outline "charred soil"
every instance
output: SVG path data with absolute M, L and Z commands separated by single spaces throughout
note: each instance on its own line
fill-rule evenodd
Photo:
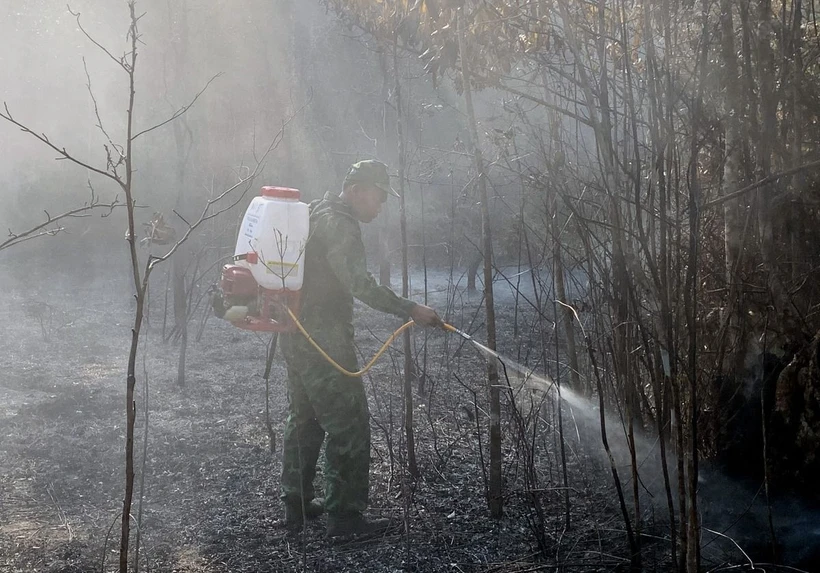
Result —
M 155 296 L 144 332 L 138 367 L 137 492 L 143 476 L 141 513 L 135 501 L 134 520 L 140 520 L 140 569 L 147 572 L 380 571 L 548 571 L 560 564 L 564 571 L 627 571 L 629 563 L 623 525 L 609 479 L 596 460 L 575 443 L 568 450 L 569 489 L 563 487 L 554 404 L 549 398 L 518 395 L 508 399 L 529 404 L 535 453 L 527 460 L 510 417 L 505 415 L 505 517 L 496 521 L 488 517 L 482 461 L 486 459 L 486 372 L 484 359 L 462 341 L 438 332 L 415 331 L 416 363 L 425 380 L 425 394 L 415 394 L 415 436 L 420 477 L 413 479 L 405 470 L 399 345 L 395 345 L 366 379 L 372 414 L 371 504 L 373 513 L 390 516 L 400 525 L 396 533 L 378 539 L 332 542 L 325 539 L 323 518 L 294 533 L 277 526 L 283 510 L 278 495 L 280 451 L 272 453 L 265 425 L 265 354 L 268 338 L 239 330 L 211 316 L 198 341 L 190 335 L 186 387 L 175 384 L 179 347 L 162 339 L 163 308 Z M 133 311 L 127 283 L 54 285 L 32 292 L 7 275 L 5 304 L 1 307 L 0 362 L 0 571 L 67 573 L 114 571 L 117 564 L 124 467 L 125 370 Z M 357 312 L 357 342 L 367 358 L 400 322 L 362 307 Z M 271 380 L 271 419 L 280 439 L 287 408 L 284 365 L 277 357 Z M 529 351 L 525 337 L 513 337 L 513 306 L 501 302 L 500 336 L 509 352 L 523 360 Z M 647 536 L 643 551 L 647 570 L 665 570 L 666 543 Z M 462 299 L 455 323 L 480 327 L 480 296 Z M 141 459 L 147 401 L 147 455 Z M 536 484 L 524 478 L 529 464 L 535 467 Z M 570 527 L 566 528 L 564 499 L 570 502 Z M 533 509 L 535 501 L 544 509 L 540 517 Z M 192 318 L 192 333 L 203 316 Z

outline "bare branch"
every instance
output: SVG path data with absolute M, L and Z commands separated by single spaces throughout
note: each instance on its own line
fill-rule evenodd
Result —
M 36 133 L 30 128 L 14 119 L 9 110 L 7 103 L 4 102 L 4 107 L 5 113 L 0 112 L 0 118 L 4 119 L 20 128 L 23 132 L 31 135 L 58 153 L 62 157 L 56 158 L 68 160 L 93 172 L 111 179 L 122 187 L 123 183 L 116 173 L 112 173 L 99 168 L 95 167 L 76 158 L 64 149 L 66 148 L 61 148 L 52 143 L 44 133 L 40 134 Z
M 296 115 L 302 111 L 307 104 L 304 105 L 291 116 L 284 121 L 280 130 L 276 133 L 271 142 L 251 173 L 245 177 L 240 177 L 239 181 L 215 197 L 207 201 L 198 219 L 188 227 L 183 235 L 164 256 L 153 256 L 148 268 L 149 272 L 156 265 L 171 257 L 200 225 L 230 210 L 240 202 L 247 192 L 251 184 L 263 169 L 267 158 L 283 139 L 286 126 L 293 120 Z M 224 207 L 211 211 L 212 207 L 242 185 L 246 186 L 245 190 Z
M 191 225 L 176 209 L 172 209 L 173 213 L 179 217 L 186 225 L 190 227 Z
M 139 136 L 159 128 L 173 121 L 181 116 L 189 110 L 206 90 L 213 81 L 224 74 L 221 72 L 210 78 L 203 88 L 199 91 L 189 103 L 176 111 L 167 119 L 151 127 L 139 132 L 132 137 L 132 141 L 137 139 Z
M 788 176 L 793 175 L 799 172 L 812 169 L 816 167 L 820 167 L 820 160 L 816 160 L 793 168 L 782 172 L 773 174 L 743 188 L 739 190 L 703 204 L 703 209 L 707 209 L 713 207 L 721 205 L 726 202 L 734 199 L 767 184 Z
M 46 227 L 63 219 L 82 217 L 88 216 L 88 212 L 94 209 L 109 209 L 108 215 L 117 207 L 122 207 L 125 205 L 118 202 L 116 198 L 110 203 L 100 203 L 96 202 L 96 198 L 92 195 L 92 202 L 84 204 L 83 206 L 70 210 L 56 216 L 52 216 L 45 210 L 46 220 L 39 224 L 27 230 L 20 233 L 15 233 L 9 230 L 8 238 L 4 241 L 0 243 L 0 251 L 11 247 L 25 241 L 44 236 L 52 236 L 65 230 L 64 227 L 50 228 Z
M 81 23 L 80 18 L 81 15 L 79 11 L 76 12 L 71 9 L 70 5 L 66 5 L 70 14 L 75 17 L 78 26 L 81 31 L 86 37 L 90 41 L 97 47 L 106 54 L 109 58 L 126 71 L 128 71 L 123 62 L 117 58 L 107 49 L 94 39 L 84 28 Z
M 10 238 L 0 245 L 0 250 L 14 246 L 27 241 L 46 236 L 53 236 L 61 232 L 65 231 L 65 227 L 58 227 L 56 228 L 44 230 L 38 233 L 24 236 L 18 236 L 9 231 Z
M 578 324 L 581 329 L 583 337 L 586 338 L 586 332 L 575 308 L 572 306 L 558 299 L 554 299 L 554 302 L 570 310 L 574 316 Z
M 93 104 L 95 115 L 97 119 L 97 126 L 106 138 L 109 143 L 117 152 L 119 156 L 118 164 L 124 160 L 124 154 L 121 146 L 115 144 L 105 129 L 103 125 L 101 117 L 99 113 L 98 105 L 92 89 L 91 80 L 85 57 L 82 58 L 87 81 L 87 88 Z M 106 151 L 109 155 L 109 163 L 111 163 L 110 152 Z
M 571 111 L 549 102 L 543 99 L 527 93 L 505 84 L 501 80 L 491 81 L 490 78 L 484 78 L 474 73 L 474 77 L 520 98 L 537 104 L 546 108 L 557 112 L 588 126 L 592 126 L 591 120 Z

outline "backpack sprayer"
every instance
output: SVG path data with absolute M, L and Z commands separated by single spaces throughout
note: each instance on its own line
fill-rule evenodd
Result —
M 300 192 L 295 189 L 280 187 L 262 187 L 260 195 L 252 200 L 245 213 L 237 239 L 232 263 L 224 266 L 214 305 L 216 315 L 243 329 L 261 332 L 290 332 L 295 330 L 294 317 L 299 314 L 301 289 L 304 276 L 303 257 L 309 231 L 309 206 L 300 201 Z
M 213 301 L 214 312 L 218 317 L 230 321 L 235 327 L 258 332 L 300 332 L 325 359 L 339 371 L 349 376 L 358 377 L 367 372 L 395 339 L 405 330 L 415 324 L 411 319 L 392 334 L 366 366 L 357 372 L 348 371 L 335 362 L 313 339 L 298 320 L 304 274 L 304 255 L 309 233 L 309 209 L 307 204 L 300 202 L 300 193 L 297 189 L 263 186 L 260 195 L 252 200 L 245 213 L 238 236 L 232 262 L 223 266 L 220 282 Z M 454 333 L 475 344 L 472 337 L 451 325 L 444 323 L 444 329 Z

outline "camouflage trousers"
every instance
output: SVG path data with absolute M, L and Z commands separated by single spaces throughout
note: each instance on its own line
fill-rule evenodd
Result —
M 289 412 L 284 433 L 281 497 L 301 497 L 308 501 L 316 497 L 313 483 L 321 447 L 326 437 L 324 472 L 325 484 L 325 506 L 328 513 L 337 514 L 363 511 L 367 505 L 369 488 L 370 438 L 369 413 L 362 379 L 342 375 L 313 349 L 299 332 L 283 336 L 282 346 L 288 369 Z M 353 328 L 351 324 L 304 320 L 303 324 L 320 346 L 344 368 L 354 371 L 358 369 L 353 340 Z

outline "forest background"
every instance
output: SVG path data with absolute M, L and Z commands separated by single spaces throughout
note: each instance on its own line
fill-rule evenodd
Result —
M 281 142 L 268 157 L 254 181 L 300 188 L 307 201 L 337 188 L 351 161 L 375 156 L 391 164 L 402 199 L 365 235 L 382 282 L 397 284 L 402 268 L 454 268 L 462 286 L 475 288 L 477 270 L 484 268 L 480 335 L 492 350 L 496 345 L 493 283 L 529 281 L 532 296 L 514 299 L 535 316 L 515 342 L 534 349 L 533 368 L 617 417 L 629 459 L 610 468 L 618 492 L 630 567 L 641 568 L 645 513 L 640 486 L 640 433 L 657 437 L 668 557 L 682 572 L 700 567 L 699 462 L 705 459 L 729 475 L 759 483 L 767 494 L 798 495 L 809 508 L 819 500 L 812 486 L 820 475 L 820 400 L 817 275 L 818 59 L 820 52 L 815 3 L 799 1 L 593 2 L 485 0 L 197 2 L 142 1 L 135 121 L 152 126 L 185 111 L 134 149 L 136 214 L 145 223 L 159 212 L 182 233 L 207 201 L 251 172 L 273 136 L 282 129 Z M 127 86 L 111 73 L 107 54 L 90 46 L 74 15 L 60 6 L 42 1 L 11 3 L 1 29 L 4 113 L 82 158 L 105 157 L 105 146 L 122 135 Z M 13 235 L 89 200 L 89 187 L 106 202 L 117 194 L 94 173 L 54 158 L 54 151 L 8 125 L 0 131 L 2 224 Z M 69 219 L 57 240 L 44 237 L 3 252 L 8 264 L 36 261 L 53 274 L 82 272 L 91 282 L 127 256 L 122 217 Z M 505 391 L 496 362 L 489 361 L 482 408 L 488 411 L 485 486 L 489 515 L 500 517 L 504 506 L 502 423 L 518 427 L 515 445 L 534 459 L 536 417 L 522 416 L 516 393 Z M 129 16 L 121 3 L 76 2 L 70 6 L 100 45 L 121 45 Z M 185 256 L 212 263 L 234 240 L 235 228 L 254 190 L 185 245 Z M 193 279 L 190 267 L 180 266 L 182 298 L 214 277 Z M 772 525 L 768 557 L 776 561 L 783 550 Z M 407 385 L 419 364 L 405 359 Z M 190 319 L 184 305 L 177 322 Z

